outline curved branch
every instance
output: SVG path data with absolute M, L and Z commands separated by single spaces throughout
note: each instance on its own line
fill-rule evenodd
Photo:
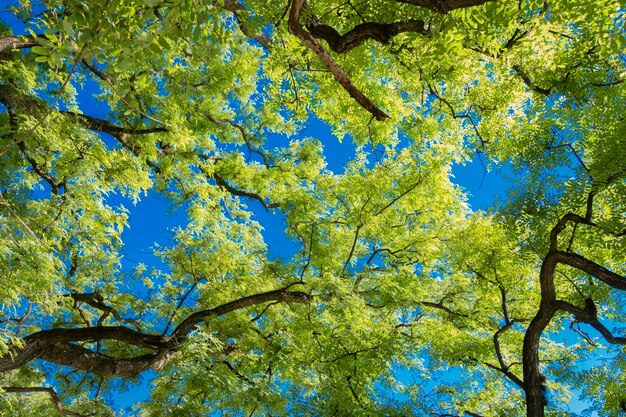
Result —
M 534 83 L 530 78 L 527 73 L 525 73 L 519 65 L 513 65 L 512 68 L 520 77 L 529 89 L 538 93 L 545 96 L 549 96 L 552 90 L 552 87 L 546 89 L 539 86 Z
M 61 413 L 71 416 L 86 417 L 87 415 L 65 409 L 61 401 L 56 392 L 53 388 L 49 387 L 21 387 L 14 386 L 10 387 L 1 387 L 2 390 L 7 393 L 14 393 L 23 394 L 39 392 L 46 393 L 49 395 L 56 409 Z
M 608 285 L 616 289 L 622 290 L 626 290 L 626 277 L 620 275 L 584 257 L 574 253 L 555 251 L 553 254 L 557 262 L 567 265 L 582 271 L 598 279 Z
M 556 300 L 556 305 L 559 310 L 566 311 L 575 316 L 577 320 L 588 324 L 598 331 L 605 339 L 608 343 L 615 344 L 626 345 L 626 337 L 616 337 L 598 320 L 595 309 L 595 305 L 591 299 L 587 299 L 585 309 L 582 309 L 568 302 L 560 300 Z
M 209 317 L 214 316 L 220 316 L 233 311 L 267 302 L 271 302 L 276 301 L 308 304 L 312 300 L 311 296 L 303 292 L 291 291 L 287 287 L 281 289 L 253 295 L 245 297 L 239 299 L 208 310 L 199 311 L 189 316 L 179 324 L 173 332 L 171 337 L 177 340 L 182 340 L 199 324 Z
M 315 53 L 318 57 L 328 68 L 336 79 L 354 100 L 375 117 L 379 121 L 384 121 L 390 117 L 379 108 L 355 86 L 342 69 L 336 62 L 320 44 L 300 23 L 300 16 L 303 8 L 304 0 L 294 0 L 290 12 L 288 23 L 288 30 L 297 37 L 310 49 Z
M 277 290 L 251 295 L 210 309 L 197 312 L 185 318 L 169 336 L 144 333 L 120 326 L 104 326 L 83 328 L 42 330 L 25 337 L 15 344 L 9 347 L 9 352 L 0 358 L 0 373 L 19 368 L 37 358 L 61 365 L 69 366 L 101 376 L 110 376 L 121 377 L 136 376 L 148 369 L 160 369 L 172 359 L 188 335 L 196 326 L 210 317 L 220 316 L 233 311 L 268 302 L 309 303 L 312 299 L 307 293 L 290 291 L 288 286 Z M 96 342 L 106 340 L 114 340 L 154 352 L 130 358 L 118 358 L 90 350 L 76 344 L 76 342 Z
M 306 27 L 311 35 L 317 38 L 324 39 L 335 53 L 346 53 L 370 39 L 382 44 L 388 43 L 391 38 L 401 33 L 406 32 L 418 33 L 427 36 L 431 34 L 426 28 L 425 22 L 421 20 L 409 20 L 409 21 L 389 23 L 366 22 L 358 25 L 344 35 L 340 35 L 337 30 L 330 26 L 322 24 L 309 24 Z
M 444 14 L 456 9 L 467 8 L 481 5 L 489 2 L 498 1 L 496 0 L 423 0 L 395 0 L 399 3 L 405 3 L 428 9 L 434 12 Z
M 72 298 L 76 302 L 82 302 L 102 312 L 103 313 L 97 322 L 97 326 L 101 326 L 105 319 L 111 314 L 117 321 L 129 323 L 133 325 L 137 331 L 141 332 L 141 326 L 136 320 L 123 318 L 116 309 L 104 303 L 104 297 L 98 292 L 91 293 L 73 293 L 66 295 Z
M 155 352 L 128 358 L 119 358 L 98 352 L 93 351 L 75 344 L 65 343 L 60 344 L 51 344 L 38 356 L 39 358 L 58 365 L 67 366 L 103 377 L 133 378 L 137 377 L 143 372 L 149 369 L 160 370 L 175 356 L 177 349 L 173 350 L 160 350 Z
M 545 405 L 544 390 L 544 378 L 541 374 L 539 366 L 539 343 L 543 332 L 558 310 L 564 310 L 573 314 L 580 320 L 590 324 L 604 336 L 608 342 L 618 344 L 626 344 L 626 338 L 615 337 L 597 320 L 593 302 L 588 302 L 584 310 L 565 302 L 556 299 L 556 291 L 554 283 L 554 275 L 558 264 L 568 265 L 586 273 L 617 289 L 626 290 L 626 278 L 603 267 L 579 255 L 555 250 L 550 250 L 542 262 L 540 274 L 541 297 L 539 310 L 531 322 L 524 337 L 523 352 L 524 387 L 527 401 L 527 417 L 543 417 Z M 551 240 L 555 241 L 564 226 L 560 220 L 552 231 Z M 584 219 L 578 215 L 578 219 Z
M 265 209 L 269 211 L 269 209 L 279 207 L 279 203 L 268 203 L 258 194 L 251 192 L 237 189 L 228 184 L 220 174 L 214 173 L 211 176 L 214 178 L 218 186 L 226 190 L 231 194 L 239 196 L 244 197 L 250 198 L 258 201 L 262 204 Z
M 493 336 L 494 347 L 498 361 L 500 367 L 492 367 L 502 373 L 518 386 L 522 389 L 524 389 L 524 384 L 522 380 L 516 375 L 510 371 L 510 366 L 505 363 L 504 357 L 502 353 L 501 348 L 499 336 L 511 328 L 517 321 L 513 320 L 506 323 L 503 327 L 499 328 Z
M 550 250 L 553 251 L 557 250 L 558 239 L 558 235 L 562 232 L 569 222 L 577 224 L 596 225 L 590 221 L 591 217 L 591 211 L 589 206 L 587 210 L 588 214 L 584 217 L 580 216 L 574 213 L 567 213 L 563 215 L 551 231 L 550 236 Z

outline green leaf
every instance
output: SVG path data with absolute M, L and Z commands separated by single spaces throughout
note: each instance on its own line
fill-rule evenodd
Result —
M 51 54 L 49 53 L 51 53 L 49 49 L 39 46 L 35 46 L 30 49 L 33 51 L 33 52 L 39 55 L 43 55 L 46 56 Z

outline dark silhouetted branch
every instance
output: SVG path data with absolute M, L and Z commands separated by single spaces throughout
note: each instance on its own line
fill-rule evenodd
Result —
M 15 386 L 11 387 L 3 387 L 1 388 L 4 392 L 9 393 L 27 394 L 32 393 L 45 393 L 49 395 L 56 409 L 61 413 L 71 416 L 82 417 L 86 417 L 88 414 L 82 414 L 77 412 L 73 412 L 65 408 L 62 403 L 56 392 L 53 388 L 49 387 L 20 387 Z
M 357 25 L 351 30 L 343 35 L 340 35 L 337 30 L 330 26 L 322 24 L 308 24 L 306 27 L 311 35 L 319 39 L 324 39 L 332 50 L 337 53 L 346 53 L 370 39 L 382 44 L 386 44 L 395 36 L 401 33 L 406 32 L 418 33 L 427 36 L 431 34 L 429 30 L 426 29 L 425 22 L 420 20 L 411 20 L 402 22 L 386 23 L 368 22 Z
M 354 100 L 375 117 L 379 121 L 384 121 L 390 117 L 380 109 L 366 96 L 356 87 L 341 68 L 335 61 L 313 36 L 301 25 L 300 18 L 303 6 L 304 0 L 294 0 L 291 8 L 288 23 L 289 32 L 293 34 L 297 37 L 310 49 L 315 53 L 318 57 L 328 68 L 336 79 Z

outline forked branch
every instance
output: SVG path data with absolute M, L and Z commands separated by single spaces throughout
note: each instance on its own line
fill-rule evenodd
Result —
M 102 377 L 135 377 L 144 371 L 150 369 L 160 369 L 173 359 L 190 333 L 209 318 L 223 315 L 235 311 L 269 302 L 278 303 L 310 303 L 311 297 L 304 292 L 290 291 L 288 286 L 280 289 L 247 296 L 213 308 L 193 313 L 183 320 L 170 335 L 159 335 L 141 332 L 120 326 L 101 326 L 82 328 L 63 328 L 40 331 L 25 337 L 9 347 L 9 352 L 0 358 L 0 373 L 19 368 L 35 359 L 41 359 L 57 364 L 71 367 L 75 369 L 89 372 Z M 129 358 L 119 358 L 106 353 L 92 351 L 82 345 L 101 341 L 118 341 L 150 352 Z
M 304 0 L 294 0 L 290 12 L 288 23 L 289 32 L 293 34 L 301 40 L 309 49 L 315 53 L 318 57 L 328 68 L 336 79 L 354 100 L 375 117 L 379 121 L 384 121 L 390 117 L 379 108 L 364 94 L 355 86 L 343 70 L 314 37 L 304 28 L 300 22 L 300 18 L 304 2 Z
M 23 387 L 14 386 L 10 387 L 1 387 L 2 390 L 7 393 L 27 394 L 32 393 L 45 393 L 49 395 L 55 407 L 59 412 L 71 416 L 82 417 L 86 417 L 89 415 L 76 412 L 74 412 L 66 409 L 63 405 L 55 390 L 50 387 Z

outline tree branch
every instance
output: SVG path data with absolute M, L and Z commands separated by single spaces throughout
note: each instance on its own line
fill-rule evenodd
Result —
M 603 335 L 608 342 L 618 344 L 626 344 L 626 338 L 613 336 L 597 319 L 595 305 L 592 300 L 587 301 L 584 310 L 563 301 L 557 300 L 554 276 L 558 263 L 570 266 L 586 273 L 617 289 L 626 290 L 626 278 L 596 263 L 577 254 L 557 250 L 557 242 L 559 233 L 563 230 L 568 222 L 594 225 L 591 221 L 591 207 L 587 206 L 587 216 L 583 217 L 572 213 L 565 214 L 554 227 L 550 235 L 550 250 L 542 262 L 539 279 L 540 279 L 541 295 L 539 310 L 531 322 L 524 337 L 523 353 L 524 388 L 526 395 L 527 417 L 543 417 L 546 403 L 544 394 L 545 388 L 545 380 L 539 369 L 539 345 L 542 333 L 549 324 L 558 310 L 564 310 L 574 314 L 576 318 L 591 325 Z
M 315 53 L 318 57 L 328 68 L 336 79 L 354 100 L 375 117 L 379 121 L 384 121 L 390 117 L 380 109 L 366 96 L 356 87 L 341 68 L 312 35 L 304 29 L 300 22 L 300 16 L 302 11 L 304 0 L 293 0 L 288 22 L 288 28 L 290 33 L 301 39 L 304 44 Z
M 382 44 L 387 44 L 389 40 L 400 33 L 407 32 L 418 33 L 428 37 L 431 33 L 426 27 L 425 22 L 421 20 L 409 20 L 409 21 L 389 23 L 366 22 L 358 25 L 348 32 L 343 35 L 339 34 L 336 29 L 328 25 L 320 24 L 307 24 L 306 27 L 311 35 L 317 38 L 324 39 L 335 53 L 346 53 L 370 39 Z
M 522 79 L 529 89 L 545 96 L 549 96 L 551 92 L 551 87 L 547 89 L 540 87 L 532 82 L 530 78 L 522 69 L 519 65 L 513 65 L 512 68 Z
M 196 326 L 210 317 L 220 316 L 234 311 L 268 302 L 309 303 L 312 299 L 307 293 L 290 291 L 289 286 L 277 290 L 256 294 L 238 299 L 211 309 L 199 311 L 185 318 L 169 336 L 144 333 L 120 326 L 103 326 L 82 328 L 42 330 L 25 337 L 9 347 L 9 352 L 0 358 L 0 373 L 16 369 L 37 358 L 61 365 L 68 366 L 100 376 L 115 377 L 133 377 L 148 369 L 160 369 L 172 359 L 188 335 Z M 84 348 L 76 343 L 104 341 L 104 340 L 114 340 L 154 352 L 130 358 L 118 358 Z
M 560 310 L 566 311 L 575 316 L 577 320 L 588 324 L 598 331 L 605 339 L 608 343 L 615 344 L 626 345 L 626 337 L 616 337 L 598 320 L 595 305 L 592 299 L 586 299 L 586 305 L 584 310 L 568 302 L 560 300 L 556 300 L 556 307 Z
M 418 301 L 417 303 L 423 306 L 429 307 L 437 309 L 444 311 L 450 315 L 451 316 L 466 317 L 470 317 L 466 314 L 457 312 L 443 305 L 443 301 L 441 301 L 437 303 L 425 301 Z
M 38 37 L 43 37 L 43 35 L 35 36 L 27 35 L 29 36 L 8 36 L 0 38 L 0 53 L 7 51 L 29 48 L 40 44 L 36 41 Z
M 137 321 L 132 319 L 128 319 L 121 317 L 117 310 L 110 306 L 105 304 L 103 296 L 98 292 L 94 292 L 90 293 L 73 293 L 65 295 L 72 298 L 76 302 L 82 302 L 94 308 L 103 312 L 103 313 L 97 322 L 97 326 L 101 326 L 105 319 L 111 314 L 117 321 L 129 323 L 135 327 L 136 331 L 141 332 L 141 327 Z
M 61 401 L 56 392 L 53 388 L 49 387 L 20 387 L 14 386 L 12 387 L 1 387 L 2 390 L 7 393 L 12 393 L 25 394 L 39 392 L 43 393 L 47 393 L 50 397 L 55 407 L 59 412 L 70 416 L 83 417 L 87 417 L 87 415 L 75 412 L 65 409 Z
M 626 290 L 626 277 L 620 275 L 584 257 L 574 253 L 558 251 L 552 253 L 557 263 L 558 262 L 567 265 L 582 271 L 598 279 L 608 285 L 616 289 L 622 290 Z
M 217 185 L 229 192 L 231 194 L 244 197 L 250 198 L 259 201 L 268 212 L 269 209 L 279 207 L 279 203 L 268 203 L 258 194 L 251 192 L 237 189 L 228 184 L 221 175 L 217 173 L 213 173 L 211 176 L 216 180 Z
M 129 139 L 129 135 L 142 135 L 154 133 L 168 132 L 170 129 L 163 127 L 156 127 L 137 129 L 127 128 L 116 124 L 112 122 L 87 115 L 74 113 L 67 111 L 60 111 L 59 113 L 64 114 L 68 116 L 83 127 L 90 130 L 97 131 L 109 134 L 113 136 L 126 148 L 136 154 L 136 145 L 130 144 Z
M 510 366 L 506 364 L 502 353 L 500 344 L 499 339 L 500 335 L 508 330 L 515 324 L 515 320 L 512 320 L 497 330 L 493 336 L 494 347 L 500 368 L 494 367 L 494 369 L 497 369 L 522 389 L 524 389 L 524 383 L 517 375 L 513 374 L 510 370 Z
M 409 4 L 425 8 L 437 13 L 445 14 L 453 10 L 477 6 L 497 0 L 426 0 L 395 0 L 399 3 Z
M 248 37 L 260 43 L 265 49 L 270 50 L 272 49 L 271 41 L 268 36 L 261 32 L 255 33 L 257 34 L 251 32 L 241 15 L 240 16 L 241 12 L 245 11 L 245 7 L 240 3 L 236 0 L 225 0 L 221 6 L 224 10 L 228 11 L 233 14 L 237 22 L 242 33 Z M 220 4 L 217 1 L 213 3 Z

